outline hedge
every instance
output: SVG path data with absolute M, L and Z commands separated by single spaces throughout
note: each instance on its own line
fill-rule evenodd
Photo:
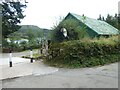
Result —
M 94 66 L 107 64 L 115 62 L 118 62 L 118 57 L 120 53 L 119 48 L 120 44 L 117 40 L 117 43 L 114 39 L 112 42 L 112 43 L 107 42 L 103 43 L 99 43 L 102 41 L 97 40 L 99 41 L 91 40 L 93 41 L 88 40 L 88 42 L 77 40 L 73 41 L 69 41 L 60 43 L 52 43 L 50 47 L 48 53 L 49 51 L 49 55 L 46 58 L 45 63 L 46 63 L 53 66 L 62 67 L 76 68 L 79 67 L 89 67 Z

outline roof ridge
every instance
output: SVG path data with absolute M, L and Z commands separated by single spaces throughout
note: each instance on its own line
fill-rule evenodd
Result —
M 70 14 L 75 15 L 82 17 L 84 16 L 77 14 L 69 12 Z M 91 18 L 84 15 L 85 17 L 93 20 L 97 20 L 98 19 Z M 100 19 L 99 21 L 101 21 Z
M 85 20 L 83 16 L 73 13 L 69 12 L 69 14 L 76 18 L 76 19 L 80 21 L 86 25 L 90 28 L 94 30 L 96 32 L 100 34 L 113 34 L 118 33 L 119 30 L 111 25 L 104 21 L 99 20 L 87 17 L 88 16 L 85 16 Z

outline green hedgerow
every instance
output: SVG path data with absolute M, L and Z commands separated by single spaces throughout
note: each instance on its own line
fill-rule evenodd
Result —
M 118 62 L 118 57 L 120 53 L 119 48 L 120 44 L 116 37 L 111 37 L 109 38 L 105 38 L 107 39 L 101 38 L 97 40 L 95 39 L 91 40 L 93 39 L 91 39 L 84 41 L 84 39 L 82 40 L 78 40 L 68 41 L 60 43 L 52 43 L 50 47 L 48 53 L 49 51 L 49 55 L 46 58 L 45 63 L 46 63 L 53 66 L 62 67 L 76 68 L 83 67 L 89 67 L 93 66 L 109 64 L 109 63 Z

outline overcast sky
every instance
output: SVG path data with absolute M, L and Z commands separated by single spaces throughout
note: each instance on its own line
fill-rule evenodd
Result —
M 113 14 L 118 13 L 118 3 L 120 0 L 27 0 L 28 2 L 27 7 L 24 13 L 27 16 L 23 19 L 21 24 L 26 25 L 36 25 L 40 27 L 41 28 L 47 28 L 49 29 L 54 26 L 52 25 L 59 21 L 60 16 L 61 17 L 65 17 L 69 12 L 74 13 L 81 15 L 83 14 L 88 17 L 95 18 L 95 19 L 99 17 L 99 14 L 103 15 L 101 16 L 106 16 L 108 13 L 112 15 L 115 15 Z

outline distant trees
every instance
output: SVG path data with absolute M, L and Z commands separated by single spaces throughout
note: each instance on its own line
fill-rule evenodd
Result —
M 120 30 L 120 15 L 115 14 L 114 16 L 108 14 L 106 18 L 104 18 L 103 15 L 102 17 L 100 13 L 98 20 L 101 20 L 106 22 L 118 29 Z
M 9 34 L 14 32 L 20 29 L 20 26 L 18 25 L 17 24 L 21 22 L 21 18 L 22 20 L 25 16 L 23 14 L 24 8 L 26 8 L 26 4 L 24 2 L 24 4 L 20 2 L 3 2 L 2 5 L 2 35 L 4 38 L 8 38 L 7 37 Z
M 27 38 L 25 38 L 29 40 L 29 43 L 34 44 L 40 44 L 41 41 L 44 35 L 44 32 L 41 30 L 40 29 L 36 30 L 29 29 L 25 31 L 27 32 L 25 34 Z
M 101 14 L 100 13 L 98 20 L 102 20 Z

